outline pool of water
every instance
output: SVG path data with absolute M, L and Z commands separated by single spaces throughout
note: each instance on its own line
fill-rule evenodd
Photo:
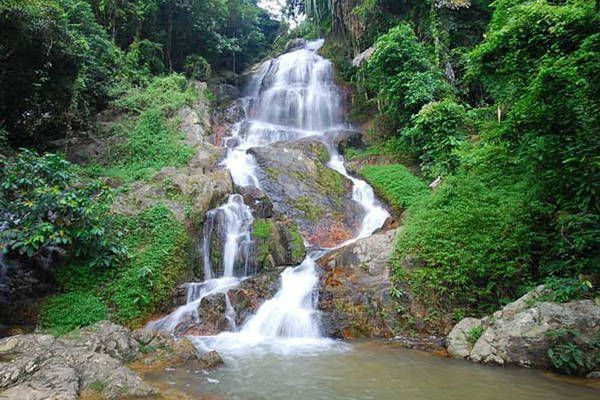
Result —
M 478 365 L 465 361 L 447 359 L 424 352 L 403 349 L 396 345 L 375 341 L 359 343 L 331 345 L 327 351 L 319 347 L 315 352 L 308 349 L 288 354 L 253 350 L 245 353 L 237 351 L 233 354 L 224 354 L 226 366 L 212 371 L 197 371 L 181 368 L 146 375 L 147 380 L 163 387 L 170 386 L 195 398 L 238 400 L 366 400 L 370 399 L 385 400 L 472 400 L 557 400 L 600 399 L 600 384 L 564 378 L 546 372 L 517 368 L 506 368 Z

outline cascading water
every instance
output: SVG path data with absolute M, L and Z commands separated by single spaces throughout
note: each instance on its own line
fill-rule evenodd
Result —
M 293 141 L 308 137 L 322 140 L 330 148 L 331 158 L 327 165 L 353 181 L 352 199 L 363 206 L 364 215 L 358 235 L 343 245 L 368 236 L 381 227 L 389 214 L 378 204 L 371 187 L 365 182 L 350 176 L 346 171 L 343 160 L 332 144 L 332 135 L 348 128 L 343 123 L 339 92 L 333 80 L 333 70 L 330 62 L 317 54 L 324 40 L 317 40 L 308 43 L 305 47 L 285 54 L 264 63 L 249 83 L 244 100 L 246 119 L 235 125 L 230 137 L 224 141 L 228 149 L 223 165 L 229 170 L 236 185 L 261 187 L 256 171 L 259 167 L 248 149 L 284 141 Z M 216 336 L 193 338 L 200 348 L 216 348 L 223 353 L 241 351 L 266 345 L 272 350 L 288 352 L 293 348 L 317 348 L 331 343 L 320 336 L 318 312 L 316 308 L 315 288 L 318 281 L 315 261 L 317 255 L 308 256 L 299 266 L 286 268 L 281 275 L 281 286 L 275 296 L 263 304 L 238 332 L 224 332 Z M 252 221 L 252 216 L 239 195 L 232 195 L 226 204 L 209 212 L 204 228 L 203 247 L 205 275 L 208 280 L 203 283 L 190 285 L 188 289 L 188 303 L 161 320 L 150 323 L 151 328 L 174 331 L 186 315 L 198 321 L 197 309 L 202 298 L 214 293 L 225 293 L 240 282 L 240 277 L 248 275 L 247 263 L 251 240 L 249 231 Z M 215 224 L 223 229 L 223 273 L 219 274 L 212 265 L 211 254 Z

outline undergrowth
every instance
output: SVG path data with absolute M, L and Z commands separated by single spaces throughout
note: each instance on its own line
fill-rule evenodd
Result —
M 137 327 L 170 297 L 173 289 L 188 269 L 187 248 L 189 239 L 182 223 L 176 220 L 172 212 L 162 204 L 144 211 L 135 217 L 120 216 L 117 223 L 124 236 L 124 242 L 129 250 L 130 257 L 116 267 L 101 269 L 88 265 L 72 265 L 61 268 L 57 272 L 56 279 L 63 292 L 50 298 L 43 308 L 41 315 L 41 326 L 56 334 L 63 334 L 75 328 L 84 326 L 103 319 L 110 319 L 129 326 Z
M 429 191 L 426 183 L 411 173 L 405 166 L 398 164 L 393 164 L 389 165 L 366 165 L 360 169 L 360 175 L 366 179 L 373 187 L 379 196 L 392 206 L 396 212 L 400 212 L 416 202 L 420 198 L 428 195 Z

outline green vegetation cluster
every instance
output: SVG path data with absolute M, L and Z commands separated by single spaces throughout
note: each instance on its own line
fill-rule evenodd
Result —
M 62 334 L 72 330 L 107 318 L 132 327 L 140 326 L 151 314 L 158 311 L 169 299 L 175 286 L 180 278 L 188 269 L 188 255 L 189 238 L 182 222 L 177 221 L 170 210 L 160 204 L 132 217 L 119 216 L 116 226 L 123 234 L 123 242 L 129 251 L 127 259 L 118 265 L 100 270 L 89 264 L 84 265 L 70 264 L 59 269 L 55 275 L 62 292 L 49 298 L 42 308 L 40 319 L 42 327 L 56 334 Z
M 136 87 L 114 102 L 115 109 L 125 113 L 128 117 L 112 128 L 114 136 L 122 140 L 111 150 L 110 156 L 88 169 L 97 174 L 119 178 L 125 182 L 147 179 L 166 166 L 184 166 L 193 154 L 193 149 L 183 143 L 184 136 L 178 131 L 178 120 L 174 115 L 175 111 L 185 105 L 190 105 L 201 95 L 194 86 L 189 84 L 183 75 L 173 74 L 163 77 L 156 77 L 145 87 Z
M 331 39 L 323 51 L 337 64 L 339 80 L 354 87 L 352 115 L 363 120 L 375 114 L 371 137 L 374 141 L 363 158 L 380 153 L 402 162 L 413 160 L 420 176 L 430 181 L 440 177 L 442 182 L 432 193 L 407 199 L 414 183 L 399 166 L 364 166 L 360 173 L 397 209 L 406 209 L 405 228 L 398 239 L 395 259 L 397 280 L 410 283 L 420 298 L 433 309 L 457 315 L 489 313 L 541 282 L 557 289 L 555 301 L 598 296 L 600 284 L 600 206 L 598 202 L 600 175 L 600 85 L 600 15 L 597 1 L 579 0 L 414 1 L 362 0 L 342 2 L 356 6 L 349 14 L 338 2 L 314 1 L 288 1 L 294 12 L 306 12 L 309 23 L 329 32 Z M 357 69 L 347 61 L 373 44 L 375 53 Z M 328 17 L 315 13 L 316 6 L 329 10 Z M 349 155 L 360 160 L 360 152 L 350 150 Z M 360 24 L 364 17 L 380 23 Z
M 192 158 L 194 150 L 185 144 L 176 111 L 210 93 L 199 93 L 198 85 L 188 80 L 210 80 L 232 83 L 244 68 L 268 54 L 281 25 L 253 0 L 143 0 L 127 1 L 105 0 L 8 0 L 0 2 L 0 193 L 0 251 L 19 266 L 37 271 L 57 286 L 57 294 L 45 300 L 40 317 L 40 326 L 58 334 L 106 318 L 133 326 L 139 325 L 166 302 L 174 287 L 188 271 L 188 235 L 184 226 L 167 207 L 160 204 L 136 211 L 136 215 L 115 214 L 112 204 L 116 196 L 134 187 L 136 181 L 149 179 L 165 166 L 182 167 Z M 88 134 L 98 140 L 98 157 L 82 167 L 72 164 L 59 155 L 45 152 L 61 150 Z
M 373 187 L 376 193 L 395 209 L 395 212 L 400 213 L 416 202 L 419 198 L 429 195 L 429 191 L 427 185 L 424 181 L 412 174 L 408 168 L 400 164 L 391 164 L 389 165 L 365 165 L 360 170 L 360 175 L 366 179 Z
M 1 126 L 12 147 L 31 146 L 41 149 L 52 147 L 50 142 L 65 137 L 68 131 L 89 128 L 93 116 L 132 86 L 145 85 L 155 76 L 179 71 L 195 79 L 208 79 L 213 71 L 227 70 L 237 72 L 264 56 L 279 33 L 280 23 L 272 18 L 252 0 L 143 0 L 127 1 L 105 0 L 8 0 L 0 2 L 0 56 L 0 104 Z

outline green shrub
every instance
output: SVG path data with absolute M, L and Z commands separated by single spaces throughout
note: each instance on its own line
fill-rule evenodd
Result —
M 148 110 L 157 110 L 163 113 L 168 113 L 173 112 L 185 105 L 189 105 L 197 98 L 198 94 L 194 86 L 188 84 L 185 76 L 178 74 L 173 74 L 165 76 L 156 77 L 145 87 L 138 87 L 134 88 L 125 96 L 119 99 L 114 102 L 117 107 L 126 111 L 139 113 Z
M 402 130 L 401 135 L 407 149 L 417 154 L 421 162 L 421 166 L 425 174 L 430 177 L 447 174 L 454 171 L 458 166 L 459 158 L 455 151 L 467 138 L 468 132 L 468 116 L 463 106 L 447 99 L 440 102 L 431 103 L 424 106 L 412 119 L 412 125 Z
M 415 176 L 405 166 L 398 164 L 390 165 L 366 165 L 360 169 L 360 175 L 366 179 L 371 184 L 378 195 L 382 197 L 385 201 L 392 205 L 395 211 L 399 212 L 407 208 L 413 204 L 419 199 L 428 195 L 429 191 L 427 184 Z
M 132 326 L 137 326 L 160 305 L 167 301 L 170 297 L 173 289 L 188 269 L 187 248 L 189 241 L 188 235 L 182 222 L 176 220 L 172 212 L 163 205 L 159 204 L 135 217 L 122 217 L 121 226 L 125 234 L 125 242 L 132 251 L 132 256 L 117 273 L 117 277 L 108 284 L 105 299 L 113 310 L 113 318 L 117 321 Z
M 485 329 L 484 329 L 483 325 L 479 325 L 470 329 L 466 332 L 466 337 L 468 342 L 472 345 L 473 345 L 477 342 L 484 332 Z
M 590 281 L 581 277 L 571 277 L 565 278 L 552 276 L 545 279 L 544 282 L 545 288 L 548 289 L 548 293 L 541 296 L 539 300 L 542 301 L 549 301 L 561 303 L 573 300 L 581 299 L 592 293 L 593 286 Z
M 107 212 L 111 197 L 111 191 L 99 181 L 82 181 L 76 167 L 56 154 L 38 155 L 30 150 L 22 150 L 14 160 L 0 160 L 0 200 L 1 218 L 6 224 L 0 235 L 4 247 L 3 251 L 21 254 L 29 258 L 35 258 L 47 256 L 58 249 L 97 265 L 108 266 L 124 254 L 125 250 L 118 242 L 118 234 L 111 229 L 111 222 Z
M 210 78 L 211 74 L 211 69 L 210 65 L 206 59 L 199 55 L 193 55 L 187 57 L 184 67 L 187 77 L 191 79 L 199 80 L 204 81 Z
M 147 179 L 166 166 L 184 166 L 194 153 L 193 149 L 182 142 L 183 137 L 158 110 L 152 109 L 141 114 L 136 124 L 130 132 L 125 143 L 119 146 L 117 157 L 113 164 L 104 171 L 106 174 L 116 176 L 128 182 L 135 180 Z
M 398 238 L 395 260 L 398 276 L 403 274 L 401 262 L 404 257 L 412 258 L 418 267 L 409 273 L 408 277 L 416 292 L 433 306 L 446 307 L 464 306 L 481 312 L 493 311 L 501 304 L 515 297 L 531 279 L 531 266 L 528 251 L 532 245 L 533 239 L 527 181 L 507 161 L 506 150 L 495 146 L 472 152 L 471 159 L 466 161 L 467 167 L 476 162 L 472 169 L 464 167 L 454 176 L 447 177 L 433 195 L 421 197 L 408 211 L 404 229 Z M 485 162 L 479 161 L 479 157 L 484 157 Z M 492 153 L 496 159 L 488 159 Z
M 401 23 L 384 35 L 380 36 L 376 43 L 376 50 L 365 66 L 366 87 L 377 94 L 377 101 L 381 117 L 388 121 L 392 132 L 398 131 L 403 125 L 408 123 L 412 115 L 417 113 L 423 105 L 443 97 L 445 93 L 450 92 L 450 87 L 445 83 L 441 71 L 437 70 L 427 54 L 423 45 L 418 42 L 411 26 L 405 23 Z
M 560 329 L 547 333 L 553 343 L 547 353 L 551 361 L 553 366 L 557 371 L 571 375 L 577 375 L 584 376 L 597 368 L 600 364 L 600 335 L 599 333 L 595 341 L 590 344 L 583 344 L 579 332 L 569 329 Z
M 75 329 L 106 319 L 108 315 L 107 308 L 100 298 L 90 293 L 71 292 L 51 297 L 42 308 L 40 316 L 41 326 L 55 334 L 63 334 Z

